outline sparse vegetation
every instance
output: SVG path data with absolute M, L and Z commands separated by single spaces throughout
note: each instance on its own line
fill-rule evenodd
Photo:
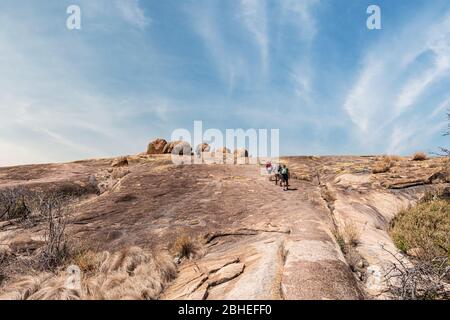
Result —
M 81 197 L 85 195 L 94 194 L 98 194 L 99 190 L 97 185 L 94 181 L 90 181 L 88 184 L 82 185 L 75 183 L 69 182 L 65 182 L 57 186 L 54 191 L 55 194 L 63 198 L 77 198 Z
M 91 250 L 87 249 L 77 249 L 72 255 L 71 261 L 70 263 L 79 267 L 81 271 L 85 274 L 95 274 L 98 270 L 102 261 L 102 255 Z
M 345 254 L 349 252 L 349 248 L 353 248 L 357 246 L 360 242 L 360 232 L 356 225 L 352 222 L 347 222 L 343 227 L 341 232 L 337 227 L 333 232 L 333 235 L 342 252 Z
M 430 260 L 425 260 L 417 261 L 413 264 L 406 261 L 402 255 L 398 253 L 394 253 L 382 246 L 384 250 L 394 257 L 395 260 L 388 269 L 385 276 L 385 283 L 387 287 L 386 291 L 393 295 L 393 297 L 403 300 L 446 300 L 450 298 L 450 293 L 448 289 L 448 280 L 450 269 L 448 266 L 448 257 L 437 257 Z
M 450 249 L 450 204 L 448 200 L 442 199 L 434 199 L 420 203 L 415 207 L 401 211 L 392 222 L 390 233 L 395 243 L 400 250 L 405 253 L 415 249 L 417 258 L 424 260 L 430 261 L 436 257 L 443 256 L 449 257 Z
M 395 156 L 384 156 L 376 162 L 375 163 L 372 167 L 372 173 L 374 174 L 385 173 L 390 171 L 390 170 L 398 160 L 396 160 Z
M 64 202 L 66 206 L 75 199 L 87 194 L 93 194 L 98 193 L 97 185 L 89 183 L 83 186 L 75 183 L 64 182 L 66 183 L 59 184 L 47 191 L 38 191 L 32 190 L 22 187 L 7 188 L 0 190 L 0 221 L 10 221 L 19 222 L 24 225 L 33 226 L 39 219 L 48 217 L 49 211 L 57 209 Z
M 382 160 L 386 162 L 398 162 L 402 160 L 402 157 L 397 155 L 385 155 Z
M 15 188 L 8 188 L 0 191 L 0 220 L 15 220 L 24 221 L 28 220 L 31 214 L 31 210 L 28 201 L 30 194 L 26 189 L 19 187 Z
M 351 270 L 354 274 L 359 280 L 363 281 L 365 277 L 365 269 L 367 266 L 366 262 L 356 249 L 359 242 L 360 233 L 356 226 L 352 223 L 347 223 L 344 227 L 342 232 L 337 229 L 337 228 L 333 231 L 333 235 Z
M 43 270 L 53 270 L 59 266 L 69 257 L 70 251 L 68 240 L 65 232 L 69 207 L 66 199 L 56 194 L 45 194 L 39 198 L 39 209 L 41 216 L 45 217 L 47 225 L 45 233 L 45 244 L 40 253 L 39 262 L 39 268 Z
M 171 248 L 171 252 L 179 259 L 188 258 L 186 259 L 191 259 L 197 253 L 198 247 L 197 243 L 189 236 L 185 234 L 183 234 L 178 237 L 173 243 Z
M 6 266 L 7 265 L 9 261 L 8 262 L 11 252 L 11 251 L 9 247 L 4 245 L 0 245 L 0 286 L 7 277 Z
M 360 232 L 357 226 L 352 222 L 349 222 L 345 224 L 343 234 L 344 239 L 346 244 L 352 247 L 356 247 L 360 242 Z
M 346 254 L 346 245 L 344 237 L 341 232 L 337 229 L 337 228 L 333 230 L 333 235 L 342 253 Z
M 412 159 L 414 161 L 424 161 L 428 159 L 428 157 L 426 153 L 422 152 L 417 152 L 413 154 Z
M 41 273 L 36 275 L 24 277 L 13 283 L 4 292 L 0 293 L 0 299 L 31 300 L 60 300 L 65 299 L 82 300 L 107 300 L 130 299 L 136 300 L 151 299 L 157 299 L 168 284 L 176 277 L 177 269 L 170 256 L 162 252 L 155 253 L 147 252 L 137 247 L 129 247 L 112 254 L 105 252 L 100 255 L 84 252 L 83 260 L 87 259 L 86 268 L 92 272 L 82 275 L 79 283 L 72 288 L 68 288 L 66 284 L 69 276 L 63 270 L 55 275 L 47 273 Z M 93 264 L 99 256 L 101 262 Z M 90 269 L 95 265 L 95 269 Z

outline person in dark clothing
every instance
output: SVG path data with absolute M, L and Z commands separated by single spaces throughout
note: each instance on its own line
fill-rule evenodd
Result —
M 281 168 L 281 186 L 282 186 L 284 191 L 287 191 L 289 188 L 289 182 L 290 174 L 289 170 L 286 165 L 283 165 Z
M 276 167 L 274 171 L 275 175 L 275 184 L 278 185 L 278 181 L 280 181 L 280 187 L 281 185 L 281 177 L 282 179 L 281 174 L 282 166 L 280 164 L 276 164 Z

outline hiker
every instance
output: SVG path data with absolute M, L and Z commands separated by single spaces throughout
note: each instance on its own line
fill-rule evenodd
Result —
M 266 166 L 266 170 L 267 174 L 271 175 L 273 168 L 272 164 L 269 160 L 269 162 L 267 162 L 265 168 Z
M 282 166 L 280 164 L 276 164 L 273 170 L 275 178 L 275 185 L 278 185 L 278 181 L 280 181 L 280 187 L 281 185 L 281 172 Z
M 289 170 L 286 165 L 283 165 L 281 168 L 281 186 L 283 186 L 283 190 L 286 191 L 289 189 L 289 181 L 290 175 Z

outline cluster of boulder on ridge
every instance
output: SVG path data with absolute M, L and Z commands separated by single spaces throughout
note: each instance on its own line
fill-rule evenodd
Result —
M 152 141 L 148 144 L 147 151 L 147 155 L 168 154 L 189 155 L 193 155 L 193 151 L 192 147 L 188 142 L 182 141 L 173 141 L 169 142 L 164 139 L 159 138 Z M 203 143 L 197 146 L 195 150 L 195 155 L 200 155 L 205 152 L 210 152 L 211 148 L 209 144 Z M 233 155 L 237 157 L 249 157 L 249 154 L 247 150 L 243 148 L 234 150 Z M 215 151 L 216 154 L 232 154 L 231 150 L 227 148 L 220 148 Z

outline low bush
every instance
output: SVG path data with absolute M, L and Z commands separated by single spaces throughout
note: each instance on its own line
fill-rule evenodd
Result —
M 433 200 L 424 201 L 412 208 L 400 212 L 392 221 L 391 226 L 390 233 L 397 247 L 405 253 L 415 251 L 415 255 L 420 259 L 425 259 L 429 261 L 437 257 L 445 256 L 449 258 L 450 250 L 450 204 L 449 200 L 443 199 L 431 199 Z
M 428 156 L 423 152 L 417 152 L 413 154 L 412 159 L 414 161 L 423 161 L 428 159 Z

